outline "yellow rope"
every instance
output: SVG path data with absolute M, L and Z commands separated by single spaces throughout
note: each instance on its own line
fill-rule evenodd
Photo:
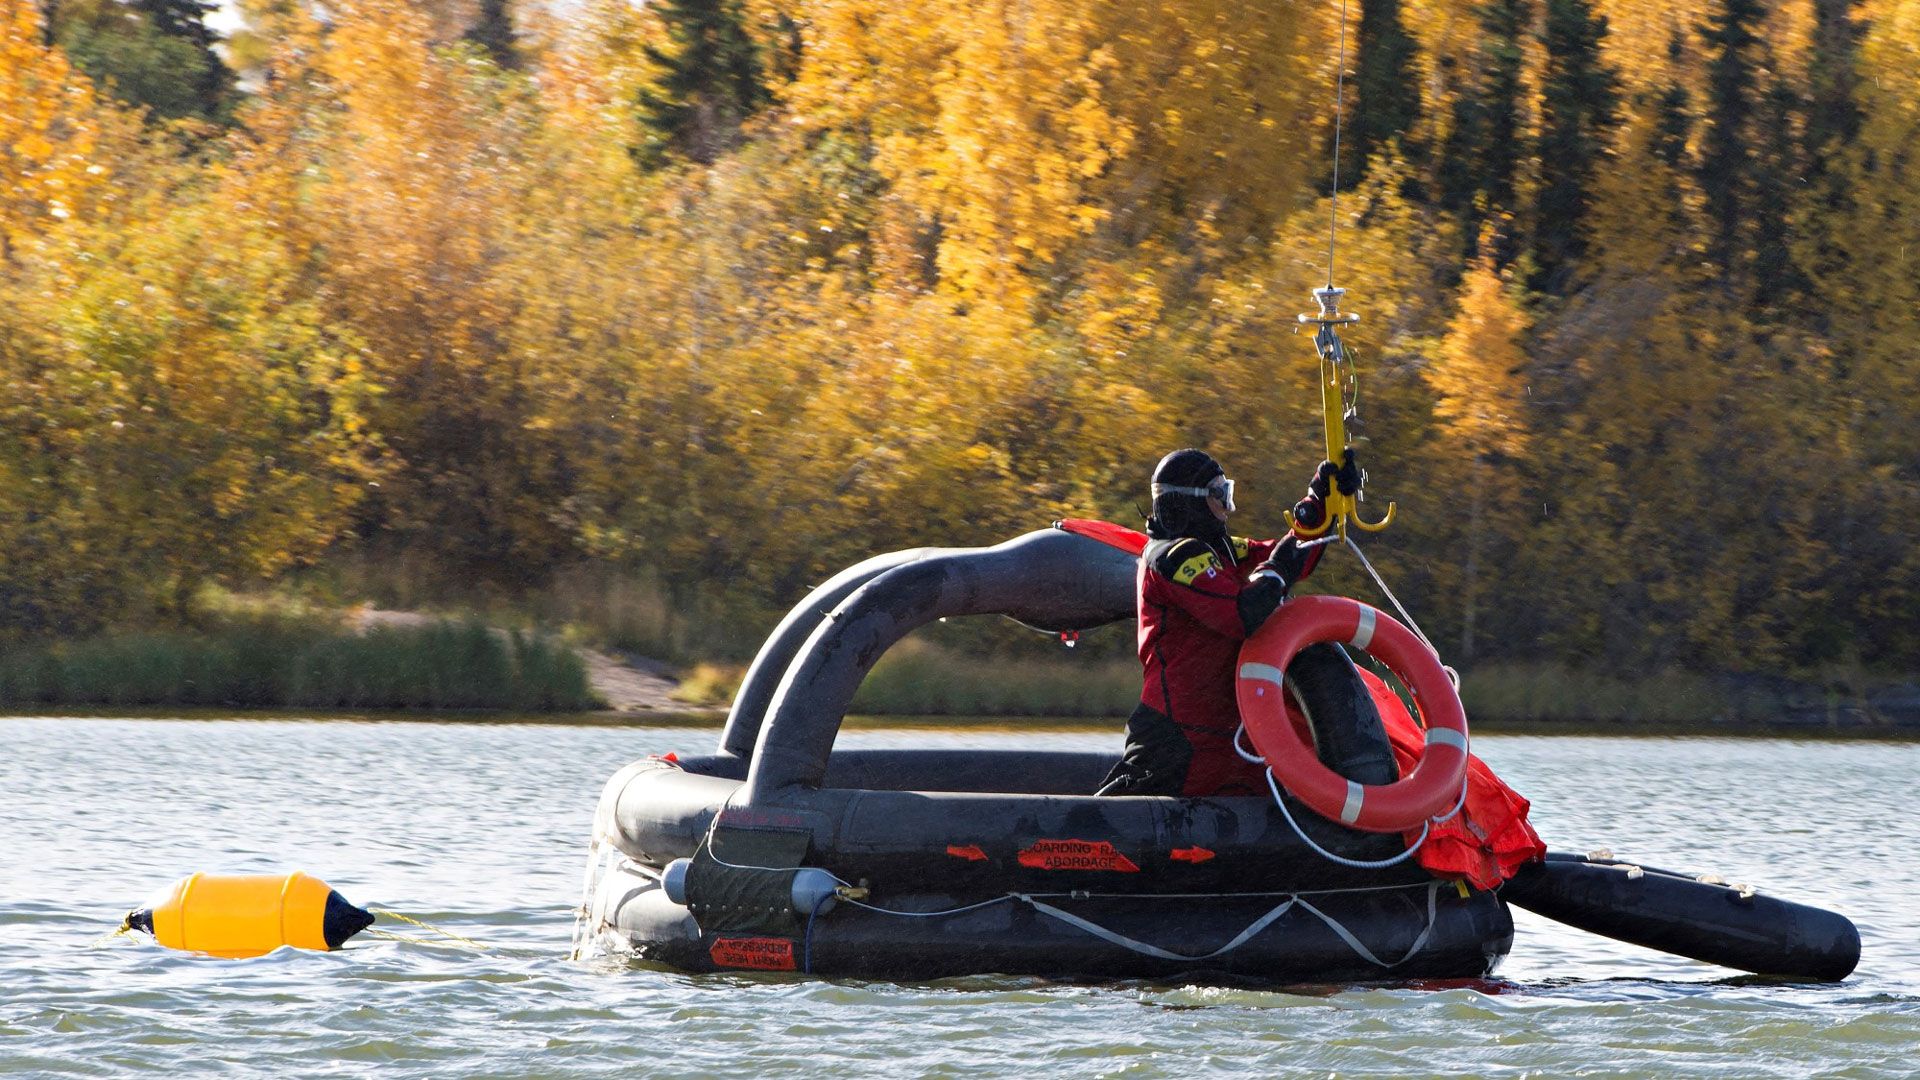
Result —
M 371 906 L 368 911 L 408 923 L 442 936 L 460 944 L 478 950 L 485 950 L 486 946 L 441 928 L 426 923 L 401 913 Z M 370 936 L 397 941 L 429 945 L 450 946 L 449 942 L 430 939 L 406 937 L 382 931 L 370 929 L 365 932 Z
M 123 921 L 120 927 L 110 934 L 106 935 L 91 943 L 90 948 L 97 948 L 116 938 L 123 936 L 131 932 L 131 926 Z
M 434 939 L 407 936 L 376 930 L 363 931 L 363 936 L 398 942 L 422 945 L 456 948 L 462 947 L 458 943 Z

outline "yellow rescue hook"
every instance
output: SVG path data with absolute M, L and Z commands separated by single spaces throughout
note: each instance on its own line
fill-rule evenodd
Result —
M 1300 314 L 1297 321 L 1319 326 L 1312 339 L 1319 357 L 1326 459 L 1340 465 L 1354 452 L 1347 433 L 1348 419 L 1357 417 L 1357 390 L 1351 360 L 1336 328 L 1359 322 L 1358 314 L 1342 313 L 1337 308 L 1346 290 L 1329 286 L 1312 292 L 1320 309 L 1318 314 Z M 1358 482 L 1352 491 L 1343 491 L 1338 483 L 1333 483 L 1325 500 L 1327 514 L 1315 528 L 1304 528 L 1288 513 L 1285 518 L 1295 535 L 1305 539 L 1317 538 L 1336 526 L 1344 540 L 1349 521 L 1364 531 L 1377 532 L 1388 526 L 1394 518 L 1395 504 L 1389 503 L 1385 516 L 1375 524 L 1360 518 L 1357 507 L 1362 495 Z

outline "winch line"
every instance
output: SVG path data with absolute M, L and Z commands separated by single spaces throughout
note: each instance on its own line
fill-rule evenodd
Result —
M 1337 199 L 1339 188 L 1340 153 L 1342 140 L 1345 56 L 1345 41 L 1348 17 L 1347 1 L 1342 0 L 1336 87 L 1336 120 L 1334 132 L 1330 202 L 1329 245 L 1327 289 L 1334 288 L 1334 264 L 1337 229 Z
M 1440 652 L 1397 598 L 1370 561 L 1351 538 L 1342 536 L 1346 545 L 1360 561 L 1376 585 L 1415 635 L 1436 658 L 1440 658 Z M 1442 666 L 1457 694 L 1460 684 L 1460 678 L 1457 670 L 1443 662 Z

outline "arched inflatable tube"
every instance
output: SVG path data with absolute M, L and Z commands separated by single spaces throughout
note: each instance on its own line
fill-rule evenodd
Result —
M 936 551 L 884 571 L 856 589 L 818 625 L 784 675 L 771 700 L 755 751 L 743 801 L 751 806 L 782 804 L 792 791 L 820 786 L 842 716 L 864 677 L 881 655 L 913 629 L 942 617 L 998 613 L 1050 631 L 1085 630 L 1133 616 L 1136 558 L 1118 548 L 1056 529 L 1038 530 L 990 548 Z
M 799 650 L 817 628 L 849 594 L 883 572 L 931 553 L 938 549 L 918 548 L 875 556 L 846 569 L 814 589 L 790 610 L 763 644 L 750 665 L 736 693 L 722 735 L 719 752 L 745 758 L 753 751 L 763 717 L 784 674 Z
M 1459 699 L 1438 659 L 1411 631 L 1379 610 L 1343 596 L 1309 596 L 1290 601 L 1241 647 L 1237 692 L 1241 716 L 1254 745 L 1285 789 L 1321 815 L 1368 832 L 1402 832 L 1446 811 L 1459 797 L 1466 775 L 1469 748 L 1466 721 Z M 1282 672 L 1305 647 L 1330 641 L 1351 645 L 1381 660 L 1409 687 L 1426 727 L 1426 745 L 1412 773 L 1390 784 L 1369 784 L 1341 775 L 1324 764 L 1288 721 L 1283 704 Z

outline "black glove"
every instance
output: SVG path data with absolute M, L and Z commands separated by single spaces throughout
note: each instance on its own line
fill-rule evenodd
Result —
M 1339 491 L 1345 495 L 1355 495 L 1360 491 L 1364 480 L 1364 473 L 1358 465 L 1355 451 L 1351 446 L 1344 450 L 1341 464 L 1334 474 L 1334 479 Z M 1329 463 L 1323 463 L 1323 469 Z
M 1332 482 L 1339 470 L 1332 462 L 1323 460 L 1317 467 L 1315 473 L 1309 482 L 1309 496 L 1323 499 L 1330 493 Z
M 1282 539 L 1271 556 L 1256 568 L 1256 577 L 1263 571 L 1271 571 L 1279 577 L 1283 593 L 1311 573 L 1319 560 L 1323 550 L 1322 546 L 1303 548 L 1294 536 L 1288 535 Z
M 1293 506 L 1293 518 L 1297 527 L 1308 530 L 1316 529 L 1325 521 L 1326 511 L 1324 502 L 1339 471 L 1330 461 L 1322 461 L 1308 484 L 1308 495 Z

